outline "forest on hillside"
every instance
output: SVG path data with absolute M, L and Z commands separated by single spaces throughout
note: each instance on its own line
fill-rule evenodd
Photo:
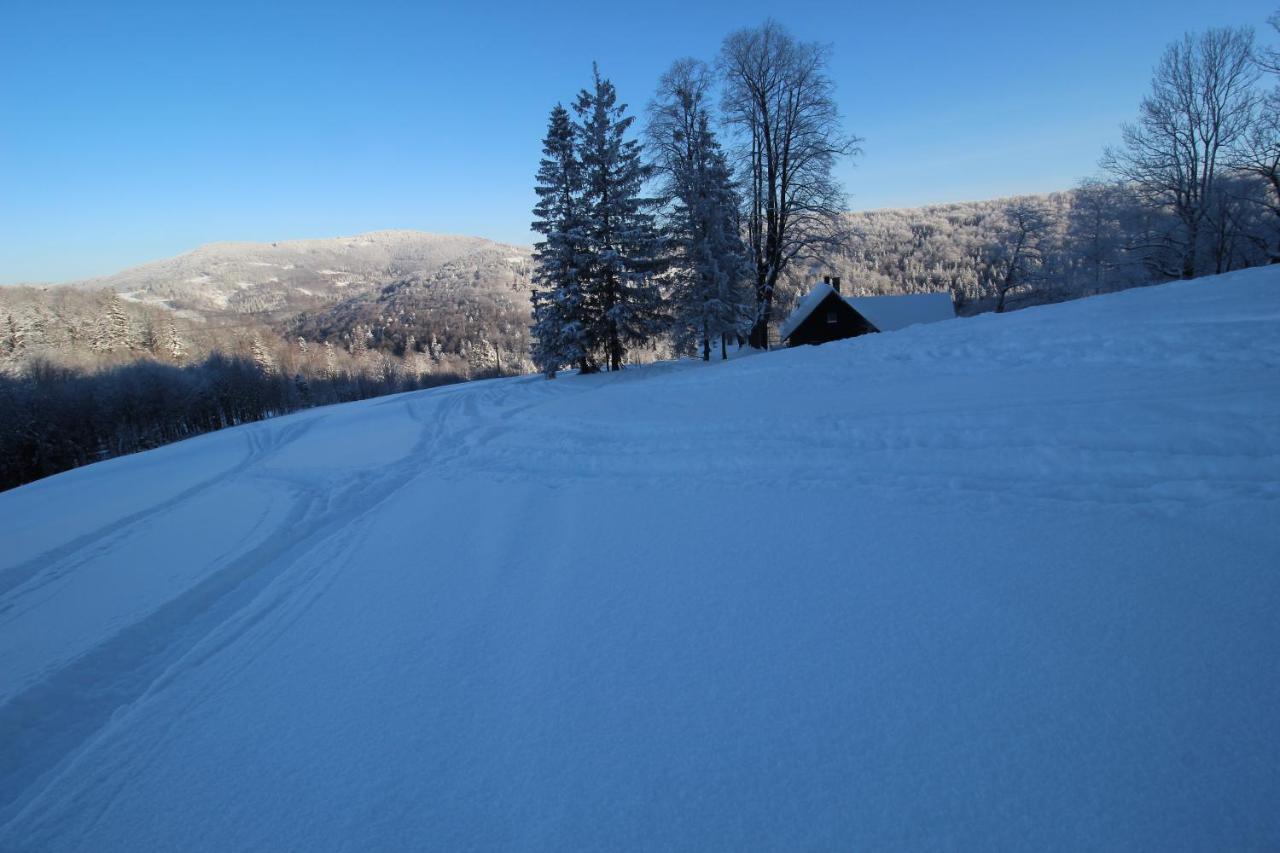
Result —
M 1135 121 L 1120 127 L 1118 143 L 1100 152 L 1101 174 L 1068 192 L 993 201 L 851 214 L 835 168 L 862 153 L 833 96 L 837 83 L 829 74 L 832 45 L 797 40 L 776 20 L 729 34 L 714 59 L 680 58 L 663 75 L 641 123 L 601 71 L 569 104 L 551 108 L 535 190 L 540 200 L 535 209 L 533 356 L 540 371 L 621 369 L 630 351 L 669 346 L 675 355 L 724 356 L 726 340 L 745 336 L 755 348 L 770 346 L 778 323 L 816 279 L 839 274 L 855 294 L 950 292 L 960 314 L 1005 310 L 1274 262 L 1280 252 L 1280 54 L 1260 43 L 1251 28 L 1220 28 L 1186 35 L 1162 53 Z M 1279 32 L 1280 13 L 1268 23 Z
M 230 244 L 176 259 L 137 288 L 0 287 L 0 488 L 194 434 L 311 406 L 471 379 L 541 371 L 613 369 L 662 358 L 722 354 L 729 339 L 770 346 L 778 322 L 823 274 L 841 275 L 848 295 L 949 292 L 960 315 L 1003 311 L 1274 262 L 1280 255 L 1280 55 L 1245 30 L 1210 30 L 1171 44 L 1159 61 L 1135 122 L 1119 129 L 1117 145 L 1101 153 L 1101 174 L 1060 193 L 849 214 L 845 190 L 832 176 L 837 163 L 858 155 L 858 141 L 835 110 L 828 45 L 798 42 L 777 21 L 729 34 L 716 61 L 677 60 L 660 81 L 640 122 L 599 70 L 568 108 L 553 108 L 536 181 L 535 229 L 543 236 L 531 252 L 471 238 L 443 238 L 418 246 L 408 231 L 250 249 Z M 202 290 L 210 257 L 219 251 L 235 274 Z M 254 281 L 240 280 L 267 266 L 280 272 Z M 364 266 L 333 269 L 361 252 Z M 804 104 L 789 117 L 778 106 Z M 284 252 L 288 263 L 262 261 Z
M 1148 204 L 1138 187 L 1092 179 L 1073 190 L 1046 195 L 849 214 L 848 233 L 829 266 L 861 295 L 950 291 L 961 316 L 993 310 L 998 303 L 1011 255 L 1021 238 L 1030 259 L 1006 296 L 1007 309 L 1068 300 L 1177 279 L 1179 219 L 1172 211 Z M 1267 183 L 1258 176 L 1237 173 L 1218 180 L 1218 197 L 1200 237 L 1195 275 L 1215 274 L 1270 263 L 1276 257 L 1280 232 Z

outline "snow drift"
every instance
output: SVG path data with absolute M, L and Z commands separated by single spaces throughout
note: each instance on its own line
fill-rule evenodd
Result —
M 666 364 L 604 376 L 500 380 L 314 410 L 79 469 L 0 496 L 0 849 L 113 850 L 524 848 L 1260 848 L 1280 843 L 1280 270 L 1261 269 L 999 316 L 954 321 L 721 363 Z

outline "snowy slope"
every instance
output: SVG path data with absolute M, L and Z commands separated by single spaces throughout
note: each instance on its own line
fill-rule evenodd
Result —
M 1187 848 L 1248 849 L 1280 847 L 1280 273 L 1266 269 L 711 364 L 660 365 L 609 376 L 498 380 L 311 411 L 68 472 L 0 496 L 0 850 L 406 849 Z

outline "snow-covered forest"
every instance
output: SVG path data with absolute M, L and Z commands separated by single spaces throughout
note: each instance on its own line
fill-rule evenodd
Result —
M 527 372 L 528 253 L 486 241 L 449 252 L 448 239 L 398 237 L 400 244 L 375 270 L 358 265 L 348 252 L 344 274 L 320 273 L 316 284 L 292 263 L 299 285 L 277 293 L 244 281 L 266 264 L 252 250 L 239 247 L 214 258 L 174 259 L 182 274 L 208 281 L 171 285 L 172 272 L 124 274 L 123 292 L 76 287 L 0 288 L 0 488 L 7 488 L 76 466 L 156 446 L 207 431 L 311 407 L 473 379 Z M 222 279 L 231 279 L 230 293 L 256 293 L 275 304 L 273 311 L 237 310 L 206 301 Z M 338 265 L 327 252 L 309 251 L 311 269 Z M 438 264 L 440 254 L 461 256 Z
M 1190 34 L 1160 57 L 1134 123 L 1118 129 L 1114 147 L 1099 153 L 1100 172 L 1076 187 L 1042 195 L 891 210 L 848 212 L 851 191 L 834 179 L 836 165 L 858 156 L 857 118 L 836 111 L 828 65 L 833 46 L 799 41 L 775 21 L 728 35 L 717 57 L 677 59 L 650 92 L 618 93 L 601 68 L 579 93 L 551 111 L 539 171 L 535 228 L 545 237 L 533 250 L 484 240 L 399 232 L 273 244 L 221 244 L 74 286 L 0 287 L 0 445 L 5 449 L 0 487 L 214 428 L 320 404 L 468 379 L 567 368 L 589 371 L 686 355 L 721 356 L 740 339 L 762 347 L 775 343 L 777 324 L 822 274 L 840 274 L 850 295 L 950 291 L 960 315 L 1008 310 L 1273 262 L 1280 254 L 1280 98 L 1274 90 L 1280 57 L 1245 29 Z M 792 116 L 779 106 L 804 105 Z
M 1280 54 L 1257 44 L 1252 29 L 1216 29 L 1183 37 L 1161 55 L 1136 122 L 1122 127 L 1120 143 L 1100 154 L 1101 177 L 1086 178 L 1072 191 L 994 201 L 848 214 L 846 190 L 834 178 L 835 166 L 860 152 L 835 104 L 829 45 L 798 41 L 777 21 L 729 34 L 712 66 L 695 59 L 679 59 L 664 76 L 649 107 L 648 159 L 658 192 L 644 196 L 642 142 L 625 137 L 632 120 L 609 81 L 600 78 L 575 101 L 576 121 L 558 104 L 552 111 L 537 188 L 540 198 L 535 228 L 546 237 L 535 249 L 535 359 L 550 377 L 561 367 L 620 366 L 618 332 L 634 346 L 671 342 L 676 352 L 711 352 L 713 340 L 748 335 L 753 347 L 768 347 L 776 321 L 824 274 L 840 274 L 857 294 L 950 292 L 960 313 L 996 312 L 1264 264 L 1280 258 Z M 601 126 L 616 137 L 610 146 L 601 145 Z M 610 112 L 595 109 L 604 91 Z

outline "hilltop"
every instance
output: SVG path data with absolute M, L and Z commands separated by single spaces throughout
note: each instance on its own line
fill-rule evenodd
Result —
M 177 257 L 151 262 L 110 275 L 57 285 L 0 287 L 0 371 L 20 372 L 34 358 L 89 371 L 139 360 L 172 360 L 166 340 L 176 336 L 189 363 L 213 353 L 247 356 L 253 349 L 270 352 L 274 363 L 305 363 L 307 352 L 298 350 L 300 336 L 314 345 L 331 344 L 341 355 L 340 369 L 352 375 L 457 376 L 522 372 L 527 365 L 531 249 L 481 238 L 398 230 L 335 238 L 257 243 L 213 243 Z
M 110 290 L 136 300 L 173 308 L 206 312 L 226 310 L 248 313 L 305 309 L 343 299 L 351 299 L 408 276 L 427 274 L 473 255 L 508 257 L 515 266 L 527 262 L 529 248 L 502 244 L 480 237 L 433 234 L 409 230 L 387 230 L 346 237 L 284 241 L 267 243 L 229 242 L 208 244 L 186 254 L 137 266 L 111 275 L 68 283 L 73 288 Z

